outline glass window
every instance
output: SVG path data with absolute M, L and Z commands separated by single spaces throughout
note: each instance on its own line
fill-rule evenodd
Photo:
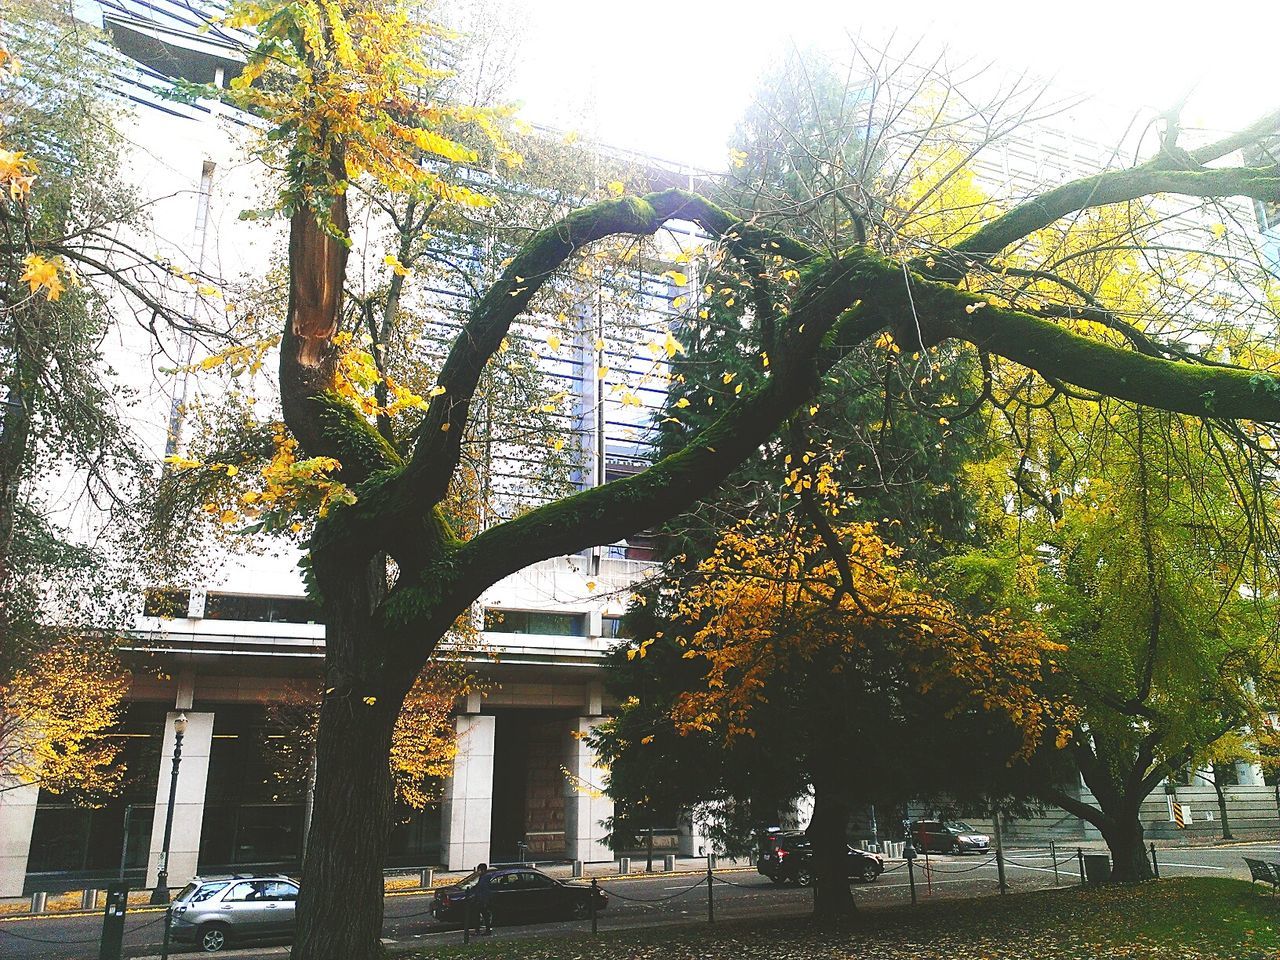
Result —
M 277 901 L 291 901 L 297 899 L 298 888 L 293 884 L 283 881 L 270 881 L 265 884 L 262 898 Z
M 235 885 L 228 893 L 224 899 L 224 902 L 241 901 L 256 899 L 257 887 L 253 882 L 242 882 Z
M 606 638 L 615 639 L 629 639 L 631 632 L 624 626 L 624 618 L 619 616 L 609 616 L 607 615 L 602 618 L 602 636 Z
M 300 597 L 258 596 L 209 592 L 206 597 L 205 618 L 219 620 L 233 620 L 255 622 L 319 623 L 319 611 L 309 599 Z
M 484 630 L 494 632 L 520 634 L 538 634 L 556 636 L 586 636 L 586 617 L 582 614 L 571 614 L 535 611 L 506 610 L 495 608 L 485 608 Z
M 227 886 L 227 882 L 204 884 L 195 895 L 191 899 L 192 903 L 202 902 L 210 899 Z
M 543 889 L 548 888 L 554 885 L 554 881 L 550 878 L 539 873 L 531 872 L 521 874 L 522 880 L 520 886 L 532 889 Z
M 145 592 L 143 615 L 148 617 L 177 618 L 186 617 L 189 603 L 189 594 L 188 590 L 172 589 L 149 589 Z

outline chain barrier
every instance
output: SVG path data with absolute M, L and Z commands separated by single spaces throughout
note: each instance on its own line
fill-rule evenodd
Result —
M 760 889 L 760 884 L 749 884 L 739 883 L 719 876 L 715 876 L 714 879 L 716 882 L 743 889 Z
M 100 933 L 86 939 L 69 939 L 62 937 L 51 939 L 32 936 L 18 933 L 7 929 L 8 924 L 2 924 L 0 928 L 0 933 L 19 940 L 36 943 L 78 945 L 96 943 L 100 942 Z M 156 918 L 137 925 L 124 931 L 125 936 L 129 935 L 163 920 L 167 917 L 167 911 Z
M 601 883 L 597 883 L 598 887 L 613 896 L 626 901 L 641 903 L 658 903 L 670 901 L 686 895 L 694 890 L 698 889 L 706 884 L 707 880 L 703 878 L 696 883 L 668 896 L 656 898 L 636 897 L 626 895 L 607 887 Z
M 930 874 L 962 874 L 972 872 L 995 863 L 997 858 L 993 857 L 987 860 L 973 866 L 957 870 L 950 870 L 931 865 L 925 868 Z
M 1075 862 L 1076 857 L 1074 856 L 1057 860 L 1051 860 L 1044 864 L 1040 863 L 1030 864 L 1017 860 L 1006 855 L 1004 858 L 1006 863 L 1029 869 L 1042 869 L 1049 870 L 1055 867 L 1060 867 L 1066 864 Z
M 894 867 L 885 867 L 882 871 L 882 875 L 906 868 L 908 862 L 904 860 Z

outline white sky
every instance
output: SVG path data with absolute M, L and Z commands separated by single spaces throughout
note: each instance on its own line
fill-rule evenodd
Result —
M 609 144 L 711 169 L 724 167 L 727 138 L 748 102 L 761 67 L 790 45 L 842 47 L 847 30 L 876 39 L 895 29 L 899 40 L 945 41 L 954 55 L 990 60 L 1011 71 L 1031 70 L 1066 92 L 1094 93 L 1127 110 L 1144 107 L 1166 110 L 1196 84 L 1185 121 L 1232 128 L 1280 105 L 1280 0 L 1141 0 L 1061 0 L 877 1 L 762 0 L 641 0 L 623 4 L 586 0 L 528 0 L 522 15 L 522 63 L 512 95 L 524 103 L 523 116 L 532 121 L 583 130 Z

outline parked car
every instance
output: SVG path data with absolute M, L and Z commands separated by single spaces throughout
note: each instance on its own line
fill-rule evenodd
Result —
M 533 867 L 497 868 L 488 872 L 490 892 L 489 901 L 495 923 L 538 922 L 567 918 L 584 919 L 590 915 L 590 900 L 592 888 L 583 884 L 568 883 L 549 876 Z M 476 918 L 477 914 L 468 912 L 469 901 L 474 897 L 478 875 L 474 873 L 458 883 L 436 890 L 430 911 L 437 921 L 452 923 L 465 923 L 468 917 Z M 596 910 L 601 911 L 608 906 L 608 895 L 597 888 Z
M 985 853 L 989 850 L 990 842 L 989 836 L 980 833 L 962 821 L 932 819 L 915 821 L 911 826 L 911 836 L 918 849 L 925 851 L 961 854 L 969 852 Z
M 195 945 L 206 952 L 218 952 L 234 942 L 272 938 L 291 938 L 294 930 L 298 883 L 283 875 L 242 874 L 229 877 L 193 878 L 175 898 L 170 911 L 170 936 L 178 943 Z
M 813 870 L 813 853 L 811 844 L 806 834 L 800 831 L 772 831 L 764 837 L 757 863 L 758 872 L 770 878 L 775 884 L 794 883 L 801 886 L 807 886 L 812 882 Z M 848 878 L 866 882 L 874 882 L 884 870 L 883 857 L 857 849 L 849 845 L 847 858 Z

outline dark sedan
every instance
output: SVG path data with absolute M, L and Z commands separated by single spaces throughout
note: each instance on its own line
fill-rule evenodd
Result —
M 801 886 L 808 886 L 812 881 L 813 853 L 810 841 L 802 831 L 771 831 L 764 839 L 757 862 L 758 872 L 770 878 L 775 884 L 794 883 Z M 883 858 L 879 855 L 866 852 L 849 846 L 847 857 L 847 877 L 864 882 L 874 882 L 884 870 Z
M 557 880 L 533 868 L 519 867 L 494 869 L 488 872 L 489 901 L 495 923 L 541 922 L 567 918 L 584 919 L 590 916 L 591 887 Z M 474 922 L 478 916 L 478 904 L 472 905 L 478 876 L 474 873 L 459 883 L 436 890 L 431 909 L 435 920 L 450 923 L 463 923 L 469 916 Z M 607 908 L 608 897 L 602 890 L 596 890 L 596 911 Z

